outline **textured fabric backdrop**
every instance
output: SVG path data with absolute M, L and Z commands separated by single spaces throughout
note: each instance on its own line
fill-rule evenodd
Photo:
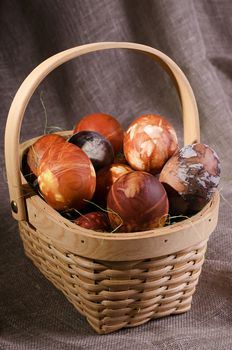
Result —
M 232 0 L 174 0 L 87 0 L 0 0 L 0 41 L 1 155 L 0 228 L 0 349 L 9 350 L 59 349 L 63 350 L 80 349 L 143 350 L 166 349 L 204 349 L 227 350 L 232 349 L 232 223 L 231 215 L 232 191 L 231 171 L 232 123 Z M 210 238 L 206 258 L 190 311 L 184 314 L 160 319 L 132 329 L 125 329 L 102 337 L 94 333 L 83 316 L 79 315 L 60 292 L 53 287 L 25 256 L 18 234 L 17 224 L 11 216 L 4 166 L 3 143 L 5 124 L 11 102 L 20 84 L 33 68 L 49 56 L 65 49 L 82 44 L 100 41 L 130 41 L 149 45 L 162 51 L 171 57 L 186 74 L 195 93 L 200 115 L 202 141 L 214 147 L 222 160 L 221 202 L 218 226 Z M 116 116 L 125 127 L 134 118 L 145 112 L 158 113 L 167 117 L 177 130 L 179 138 L 182 144 L 181 110 L 176 92 L 165 72 L 150 59 L 128 51 L 113 50 L 85 56 L 64 65 L 51 74 L 38 88 L 31 100 L 26 112 L 22 127 L 21 140 L 43 134 L 45 123 L 44 104 L 48 118 L 48 124 L 70 129 L 81 116 L 97 111 L 102 111 Z

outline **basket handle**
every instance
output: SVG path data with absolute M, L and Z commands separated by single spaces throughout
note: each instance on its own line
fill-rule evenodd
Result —
M 163 53 L 155 49 L 145 45 L 126 42 L 99 42 L 75 47 L 61 52 L 50 57 L 35 68 L 26 78 L 18 90 L 13 100 L 10 108 L 6 125 L 5 136 L 5 159 L 6 169 L 12 212 L 13 217 L 18 220 L 26 220 L 26 216 L 25 201 L 23 193 L 23 188 L 20 170 L 19 139 L 21 126 L 23 117 L 30 98 L 40 83 L 49 73 L 62 64 L 79 56 L 92 52 L 101 50 L 118 48 L 123 49 L 130 49 L 141 52 L 149 56 L 160 64 L 168 73 L 172 79 L 178 91 L 182 107 L 184 136 L 184 144 L 190 144 L 200 141 L 199 120 L 197 107 L 194 95 L 190 85 L 184 74 L 173 60 Z

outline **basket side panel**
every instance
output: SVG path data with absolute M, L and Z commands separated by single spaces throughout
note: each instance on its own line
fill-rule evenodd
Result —
M 19 223 L 21 239 L 22 238 L 26 255 L 30 258 L 43 274 L 60 290 L 64 293 L 67 298 L 81 314 L 85 316 L 93 328 L 99 333 L 109 333 L 124 327 L 133 327 L 144 323 L 152 319 L 185 312 L 190 309 L 193 294 L 196 288 L 204 259 L 207 241 L 203 241 L 195 246 L 169 255 L 142 260 L 132 261 L 113 262 L 88 259 L 56 247 L 27 223 Z

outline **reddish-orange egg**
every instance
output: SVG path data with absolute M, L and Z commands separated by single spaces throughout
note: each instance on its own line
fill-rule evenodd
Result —
M 110 230 L 110 224 L 109 219 L 106 213 L 98 211 L 94 212 L 92 212 L 82 215 L 75 220 L 74 219 L 74 223 L 82 227 L 96 231 L 105 232 L 109 232 Z
M 160 180 L 163 184 L 168 194 L 170 205 L 170 214 L 179 215 L 189 213 L 194 213 L 200 210 L 209 202 L 219 183 L 220 177 L 220 162 L 218 157 L 214 150 L 205 144 L 195 143 L 197 144 L 188 145 L 182 148 L 171 157 L 165 165 L 160 174 Z
M 101 134 L 107 138 L 111 143 L 113 147 L 115 154 L 121 150 L 123 146 L 124 131 L 121 125 L 118 120 L 114 117 L 110 115 L 102 113 L 96 113 L 85 116 L 75 125 L 74 132 L 75 133 L 82 131 L 95 131 Z
M 149 114 L 141 116 L 132 122 L 126 132 L 124 138 L 124 153 L 129 165 L 134 169 L 149 172 L 155 174 L 159 173 L 165 163 L 174 153 L 177 149 L 178 145 L 177 136 L 174 129 L 166 119 L 158 115 Z
M 53 145 L 58 143 L 62 143 L 65 142 L 65 138 L 57 134 L 46 134 L 39 138 L 35 143 L 30 146 L 27 155 L 27 163 L 31 171 L 37 176 L 39 175 L 38 171 L 41 159 L 44 154 L 47 150 L 49 148 Z
M 96 183 L 96 176 L 95 171 L 91 162 L 87 155 L 79 147 L 67 142 L 55 144 L 49 148 L 43 156 L 40 163 L 38 180 L 40 191 L 46 202 L 51 205 L 55 209 L 61 211 L 74 208 L 78 210 L 84 208 L 87 204 L 85 200 L 91 200 L 95 191 Z
M 163 186 L 156 177 L 148 173 L 140 171 L 133 171 L 135 172 L 130 172 L 123 175 L 112 185 L 107 198 L 107 202 L 108 214 L 112 228 L 116 229 L 117 232 L 130 232 L 148 230 L 159 227 L 162 227 L 165 223 L 167 217 L 169 206 L 167 195 Z
M 133 171 L 130 167 L 124 164 L 114 163 L 113 163 L 99 170 L 96 175 L 96 188 L 93 201 L 95 202 L 103 207 L 105 207 L 107 202 L 107 196 L 110 189 L 112 185 L 119 177 L 128 172 Z

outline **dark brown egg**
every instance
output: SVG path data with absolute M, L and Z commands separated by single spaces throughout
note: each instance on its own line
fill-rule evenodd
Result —
M 101 207 L 105 207 L 107 203 L 107 196 L 110 189 L 113 183 L 121 176 L 128 172 L 133 171 L 130 167 L 124 164 L 121 164 L 113 163 L 99 170 L 96 174 L 96 188 L 93 201 L 100 205 Z
M 106 213 L 98 211 L 94 211 L 96 212 L 91 212 L 81 216 L 75 220 L 74 219 L 74 223 L 82 227 L 96 231 L 105 232 L 109 232 L 110 230 L 110 224 L 108 216 Z
M 82 149 L 87 155 L 90 159 L 96 171 L 112 163 L 114 159 L 114 153 L 112 145 L 110 141 L 105 137 L 97 132 L 91 131 L 80 131 L 80 132 L 73 134 L 67 141 L 74 144 Z
M 179 215 L 187 213 L 194 213 L 200 210 L 209 202 L 219 183 L 220 177 L 220 164 L 218 156 L 212 148 L 204 144 L 198 143 L 186 146 L 181 149 L 172 156 L 162 169 L 159 180 L 163 183 L 168 194 L 170 206 L 170 214 Z
M 46 134 L 39 138 L 35 143 L 30 146 L 28 151 L 27 158 L 27 163 L 31 171 L 37 176 L 39 175 L 38 171 L 41 159 L 45 152 L 53 145 L 58 143 L 62 143 L 66 141 L 65 138 L 57 134 Z
M 123 144 L 124 131 L 121 125 L 118 120 L 114 117 L 110 115 L 102 113 L 94 113 L 84 117 L 78 122 L 74 128 L 74 133 L 82 131 L 95 131 L 101 134 L 107 138 L 111 143 L 113 147 L 115 154 L 121 150 L 122 150 Z
M 47 203 L 51 205 L 55 210 L 63 211 L 74 208 L 78 210 L 84 208 L 87 204 L 85 200 L 91 200 L 95 191 L 96 181 L 96 176 L 95 171 L 91 162 L 87 155 L 79 147 L 67 142 L 56 144 L 49 148 L 42 158 L 40 163 L 38 180 L 40 191 Z
M 130 232 L 148 230 L 163 226 L 166 220 L 169 206 L 166 192 L 163 186 L 156 177 L 148 173 L 140 171 L 134 171 L 123 175 L 113 184 L 107 198 L 108 215 L 112 226 L 118 232 Z
M 149 172 L 155 174 L 159 173 L 166 161 L 173 155 L 177 148 L 177 137 L 174 129 L 166 119 L 158 115 L 149 114 L 141 116 L 132 122 L 124 136 L 124 153 L 129 165 L 134 169 Z

